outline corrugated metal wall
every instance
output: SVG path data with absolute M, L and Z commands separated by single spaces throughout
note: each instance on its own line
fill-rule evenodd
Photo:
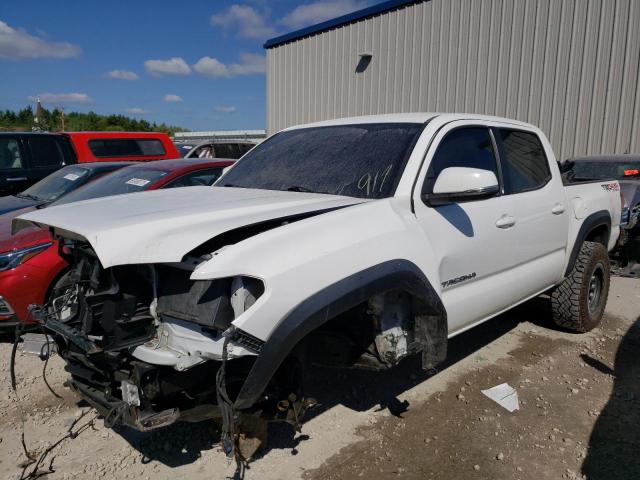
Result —
M 549 136 L 559 158 L 594 153 L 640 153 L 640 0 L 430 0 L 362 20 L 267 50 L 267 124 L 269 133 L 300 123 L 333 118 L 366 114 L 419 111 L 449 111 L 483 113 L 520 119 L 540 126 Z M 364 72 L 356 73 L 359 52 L 372 52 L 372 61 Z

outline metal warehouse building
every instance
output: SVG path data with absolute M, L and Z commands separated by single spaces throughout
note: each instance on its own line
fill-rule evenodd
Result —
M 520 119 L 540 126 L 549 136 L 559 158 L 596 153 L 640 153 L 640 0 L 442 0 L 408 1 L 395 0 L 386 2 L 333 20 L 267 41 L 267 132 L 272 133 L 291 125 L 332 118 L 367 114 L 416 111 L 448 111 L 483 113 Z

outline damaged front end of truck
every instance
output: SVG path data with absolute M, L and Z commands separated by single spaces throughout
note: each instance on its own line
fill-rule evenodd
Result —
M 102 414 L 108 427 L 120 424 L 142 431 L 163 427 L 179 420 L 195 422 L 211 419 L 221 424 L 225 450 L 248 459 L 265 440 L 267 421 L 285 419 L 299 428 L 304 412 L 315 402 L 302 399 L 297 368 L 286 367 L 286 375 L 276 375 L 256 403 L 238 414 L 233 405 L 262 346 L 262 341 L 234 327 L 232 321 L 252 306 L 265 290 L 262 280 L 250 277 L 239 277 L 192 281 L 190 277 L 196 265 L 212 256 L 185 257 L 181 263 L 125 265 L 104 269 L 91 246 L 82 240 L 59 238 L 59 253 L 73 266 L 67 275 L 65 290 L 33 313 L 53 338 L 71 376 L 69 386 Z

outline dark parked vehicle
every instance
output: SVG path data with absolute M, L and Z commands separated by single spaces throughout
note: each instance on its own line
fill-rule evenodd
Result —
M 207 159 L 216 158 L 239 159 L 257 144 L 249 141 L 231 141 L 221 140 L 213 141 L 205 141 L 198 143 L 185 143 L 176 145 L 182 156 L 186 158 L 202 158 Z
M 77 163 L 75 152 L 68 137 L 59 134 L 37 133 L 0 133 L 0 196 L 14 194 L 22 191 L 65 165 Z
M 623 199 L 621 226 L 621 233 L 617 248 L 611 254 L 612 259 L 617 263 L 618 267 L 615 272 L 621 275 L 635 277 L 640 276 L 640 155 L 612 155 L 608 156 L 594 156 L 574 158 L 564 163 L 562 169 L 566 180 L 570 182 L 609 179 L 618 179 Z
M 0 198 L 0 215 L 13 211 L 30 207 L 39 207 L 53 202 L 74 190 L 103 175 L 132 164 L 133 162 L 99 162 L 66 166 L 54 172 L 20 193 L 6 196 Z

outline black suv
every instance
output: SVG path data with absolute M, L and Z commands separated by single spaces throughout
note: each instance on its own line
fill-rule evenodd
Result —
M 2 132 L 0 136 L 0 196 L 11 195 L 22 191 L 48 175 L 66 165 L 77 163 L 75 152 L 68 137 L 56 134 L 23 132 L 9 133 Z

